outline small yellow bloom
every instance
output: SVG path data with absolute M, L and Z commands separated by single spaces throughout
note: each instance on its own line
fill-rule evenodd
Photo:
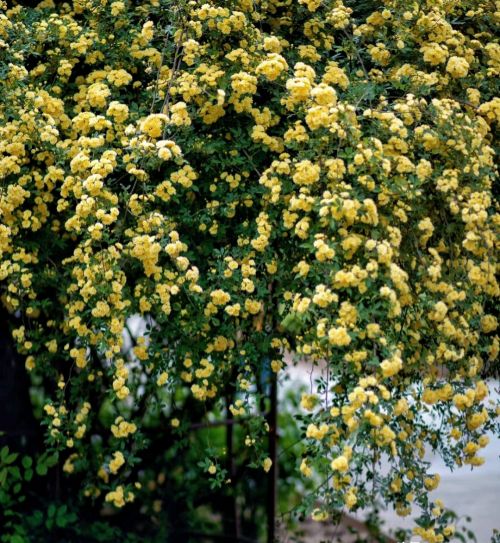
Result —
M 462 78 L 467 76 L 468 72 L 470 66 L 466 59 L 462 57 L 453 56 L 450 57 L 446 66 L 446 70 L 452 77 L 457 78 Z
M 262 463 L 263 468 L 265 472 L 269 472 L 271 468 L 273 463 L 271 459 L 270 458 L 266 458 Z
M 120 451 L 116 451 L 113 455 L 113 459 L 110 461 L 109 466 L 110 471 L 112 474 L 116 474 L 120 468 L 125 462 L 125 459 L 123 455 Z
M 347 471 L 349 467 L 349 464 L 347 459 L 346 456 L 342 455 L 332 460 L 331 464 L 331 468 L 336 471 L 338 471 L 342 473 Z

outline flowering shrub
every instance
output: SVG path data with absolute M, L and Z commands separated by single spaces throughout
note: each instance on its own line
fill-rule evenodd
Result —
M 45 0 L 32 9 L 3 3 L 0 18 L 0 180 L 0 300 L 10 315 L 13 337 L 41 397 L 45 447 L 39 476 L 56 469 L 76 502 L 115 510 L 140 509 L 142 527 L 161 518 L 166 465 L 180 482 L 189 470 L 192 484 L 231 488 L 222 448 L 216 444 L 184 468 L 176 451 L 188 449 L 190 425 L 211 412 L 247 422 L 244 441 L 246 463 L 265 471 L 276 469 L 266 451 L 268 427 L 262 408 L 268 380 L 284 373 L 286 352 L 325 368 L 324 376 L 301 397 L 301 445 L 295 457 L 294 477 L 318 483 L 299 509 L 321 521 L 344 508 L 354 511 L 380 498 L 406 516 L 415 504 L 424 511 L 415 532 L 430 543 L 450 541 L 455 530 L 429 495 L 440 479 L 428 471 L 425 450 L 438 451 L 449 465 L 478 466 L 497 414 L 487 403 L 488 387 L 483 378 L 498 356 L 497 318 L 491 312 L 499 287 L 496 279 L 499 218 L 493 192 L 495 177 L 495 134 L 500 116 L 496 79 L 500 70 L 500 47 L 495 32 L 499 3 L 484 0 L 412 2 L 331 0 L 126 1 L 83 0 L 61 3 Z M 22 520 L 13 520 L 2 541 L 28 541 Z M 171 450 L 158 449 L 155 435 L 169 435 Z M 375 469 L 383 459 L 392 468 L 385 472 Z M 143 327 L 132 327 L 130 318 L 139 316 Z

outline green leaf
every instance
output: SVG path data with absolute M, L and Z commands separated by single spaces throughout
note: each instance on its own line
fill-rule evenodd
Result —
M 18 466 L 11 466 L 8 470 L 12 478 L 16 480 L 20 480 L 21 478 L 21 474 L 20 470 Z
M 22 460 L 22 464 L 25 469 L 26 467 L 26 469 L 31 467 L 33 462 L 32 458 L 28 456 L 24 456 Z
M 48 467 L 52 467 L 56 465 L 58 461 L 59 457 L 59 453 L 56 452 L 50 456 L 47 457 L 46 463 Z
M 101 423 L 106 427 L 110 427 L 114 421 L 117 415 L 116 410 L 113 404 L 110 399 L 105 399 L 101 405 L 98 414 L 98 418 Z
M 3 459 L 3 463 L 9 465 L 7 464 L 12 464 L 17 458 L 20 455 L 17 453 L 12 453 L 8 455 Z
M 56 519 L 56 525 L 61 528 L 63 528 L 67 526 L 68 522 L 66 517 L 64 516 L 57 516 Z
M 46 464 L 42 462 L 38 462 L 36 466 L 36 473 L 41 476 L 45 476 L 47 474 L 48 470 L 48 468 Z

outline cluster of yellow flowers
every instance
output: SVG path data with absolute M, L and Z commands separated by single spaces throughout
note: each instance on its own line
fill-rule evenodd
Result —
M 88 440 L 90 402 L 80 409 L 67 389 L 109 391 L 118 414 L 107 434 L 109 470 L 119 482 L 104 498 L 119 508 L 132 500 L 116 439 L 139 439 L 138 422 L 127 422 L 125 405 L 141 404 L 140 397 L 161 395 L 163 387 L 186 387 L 198 402 L 215 399 L 232 379 L 236 396 L 229 409 L 236 418 L 252 411 L 251 390 L 267 357 L 274 373 L 280 373 L 284 351 L 291 348 L 312 363 L 323 361 L 328 366 L 329 384 L 302 396 L 301 407 L 309 413 L 300 472 L 307 477 L 334 475 L 332 489 L 350 509 L 368 499 L 369 490 L 350 475 L 351 466 L 373 461 L 362 455 L 366 445 L 415 466 L 395 479 L 387 474 L 385 497 L 406 514 L 419 489 L 435 487 L 419 454 L 426 444 L 445 439 L 458 463 L 480 464 L 481 434 L 493 417 L 483 406 L 488 391 L 480 375 L 498 356 L 497 318 L 490 313 L 491 302 L 500 292 L 496 277 L 499 221 L 492 194 L 496 174 L 493 128 L 500 120 L 500 103 L 493 80 L 500 74 L 500 51 L 488 2 L 377 3 L 366 13 L 341 0 L 189 2 L 169 41 L 154 21 L 169 1 L 155 0 L 133 8 L 125 2 L 73 1 L 60 8 L 46 0 L 37 7 L 33 36 L 37 57 L 17 45 L 27 28 L 18 5 L 0 15 L 0 46 L 11 60 L 0 89 L 5 105 L 0 106 L 0 280 L 2 306 L 31 323 L 13 334 L 28 370 L 58 383 L 57 397 L 45 406 L 52 442 L 65 451 L 72 439 Z M 440 437 L 422 418 L 422 407 L 436 404 L 448 414 Z M 148 323 L 147 338 L 125 331 L 133 314 Z M 425 541 L 446 541 L 451 531 L 420 532 Z M 106 36 L 96 30 L 103 14 L 111 32 Z M 57 359 L 75 363 L 75 371 L 61 371 Z M 262 457 L 259 462 L 267 472 L 273 460 Z M 77 470 L 73 455 L 65 471 Z M 47 48 L 47 35 L 58 45 Z M 127 333 L 134 344 L 127 353 Z

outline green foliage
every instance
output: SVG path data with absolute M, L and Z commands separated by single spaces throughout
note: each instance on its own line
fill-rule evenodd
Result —
M 489 375 L 500 351 L 493 305 L 500 291 L 496 277 L 499 221 L 496 201 L 499 50 L 493 3 L 483 0 L 414 3 L 337 0 L 124 1 L 74 0 L 68 4 L 46 0 L 33 8 L 0 3 L 0 303 L 9 320 L 13 341 L 32 379 L 31 399 L 40 434 L 31 439 L 31 456 L 5 448 L 0 452 L 0 519 L 3 541 L 132 541 L 196 540 L 200 531 L 262 540 L 268 494 L 278 470 L 279 518 L 285 522 L 298 517 L 337 521 L 342 510 L 357 510 L 383 503 L 403 516 L 420 506 L 415 533 L 431 543 L 441 543 L 454 538 L 453 517 L 429 495 L 439 482 L 424 454 L 438 452 L 449 466 L 480 466 L 488 432 L 498 432 L 497 411 L 487 404 Z M 276 429 L 272 396 L 295 358 L 311 371 L 310 388 L 288 391 L 279 403 Z M 376 538 L 380 532 L 375 512 L 369 522 Z M 275 431 L 278 435 L 278 455 L 271 452 Z

